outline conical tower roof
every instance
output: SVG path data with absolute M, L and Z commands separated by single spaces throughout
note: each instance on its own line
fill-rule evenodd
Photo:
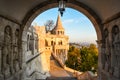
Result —
M 55 28 L 53 29 L 57 31 L 60 30 L 64 30 L 64 28 L 63 28 L 60 16 L 59 14 L 58 16 Z

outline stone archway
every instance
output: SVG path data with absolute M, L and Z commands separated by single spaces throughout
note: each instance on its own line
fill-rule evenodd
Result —
M 84 4 L 80 2 L 72 0 L 68 0 L 70 1 L 66 4 L 66 6 L 77 10 L 81 12 L 88 17 L 93 24 L 95 28 L 97 35 L 98 40 L 101 40 L 102 39 L 102 35 L 101 30 L 102 32 L 103 28 L 101 20 L 97 14 L 90 8 Z M 27 29 L 31 24 L 34 19 L 41 13 L 51 8 L 57 7 L 58 6 L 58 2 L 54 0 L 49 1 L 51 2 L 47 1 L 46 1 L 38 5 L 28 12 L 25 17 L 23 21 L 22 28 L 23 31 L 27 30 Z
M 23 24 L 21 26 L 22 31 L 21 36 L 22 47 L 23 54 L 24 56 L 26 52 L 25 46 L 27 46 L 27 31 L 31 24 L 34 19 L 41 13 L 51 8 L 57 7 L 58 5 L 57 1 L 53 0 L 52 0 L 49 2 L 47 1 L 42 3 L 35 7 L 27 13 L 23 21 Z M 72 0 L 68 0 L 70 1 L 66 4 L 66 6 L 77 10 L 81 12 L 87 16 L 91 21 L 93 24 L 96 31 L 98 44 L 102 39 L 103 27 L 101 21 L 101 20 L 94 11 L 84 4 L 77 1 Z M 23 56 L 23 63 L 25 63 L 25 57 Z M 100 51 L 100 45 L 98 45 L 99 47 L 99 53 Z M 99 61 L 100 59 L 100 52 L 99 54 Z

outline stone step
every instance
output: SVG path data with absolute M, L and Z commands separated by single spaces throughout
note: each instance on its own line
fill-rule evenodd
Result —
M 77 78 L 73 77 L 49 77 L 45 80 L 77 80 Z

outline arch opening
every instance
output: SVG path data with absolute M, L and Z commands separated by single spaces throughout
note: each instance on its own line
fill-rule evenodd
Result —
M 78 4 L 77 5 L 77 1 L 76 3 L 67 3 L 67 7 L 69 7 L 81 12 L 86 16 L 89 18 L 89 19 L 93 24 L 96 31 L 97 36 L 97 40 L 99 41 L 102 40 L 102 26 L 99 18 L 98 15 L 97 17 L 95 13 L 91 11 L 92 10 L 87 7 L 87 9 L 85 5 L 85 9 L 82 4 L 82 6 Z M 28 29 L 31 25 L 31 24 L 36 17 L 43 12 L 51 8 L 53 8 L 57 6 L 57 3 L 50 3 L 52 4 L 47 4 L 44 6 L 39 8 L 33 12 L 31 11 L 30 13 L 32 14 L 27 14 L 30 16 L 25 17 L 24 21 L 23 19 L 24 22 L 22 26 L 21 40 L 23 40 L 21 42 L 23 43 L 27 41 L 27 37 L 26 39 L 27 35 L 27 31 Z M 25 55 L 26 50 L 23 49 L 23 55 Z M 27 46 L 24 44 L 22 44 L 22 46 Z M 24 60 L 23 60 L 24 62 L 26 61 Z

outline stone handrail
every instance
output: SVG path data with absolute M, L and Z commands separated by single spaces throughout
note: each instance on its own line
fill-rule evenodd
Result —
M 80 72 L 76 70 L 72 69 L 68 67 L 64 67 L 65 70 L 71 72 L 72 73 L 76 73 L 78 75 L 82 74 L 84 72 Z
M 58 62 L 63 69 L 65 66 L 61 61 L 61 60 L 57 58 L 54 54 L 53 52 L 52 55 L 57 62 Z
M 26 60 L 26 63 L 28 63 L 40 55 L 38 52 L 37 54 L 35 54 L 28 57 L 30 58 Z

